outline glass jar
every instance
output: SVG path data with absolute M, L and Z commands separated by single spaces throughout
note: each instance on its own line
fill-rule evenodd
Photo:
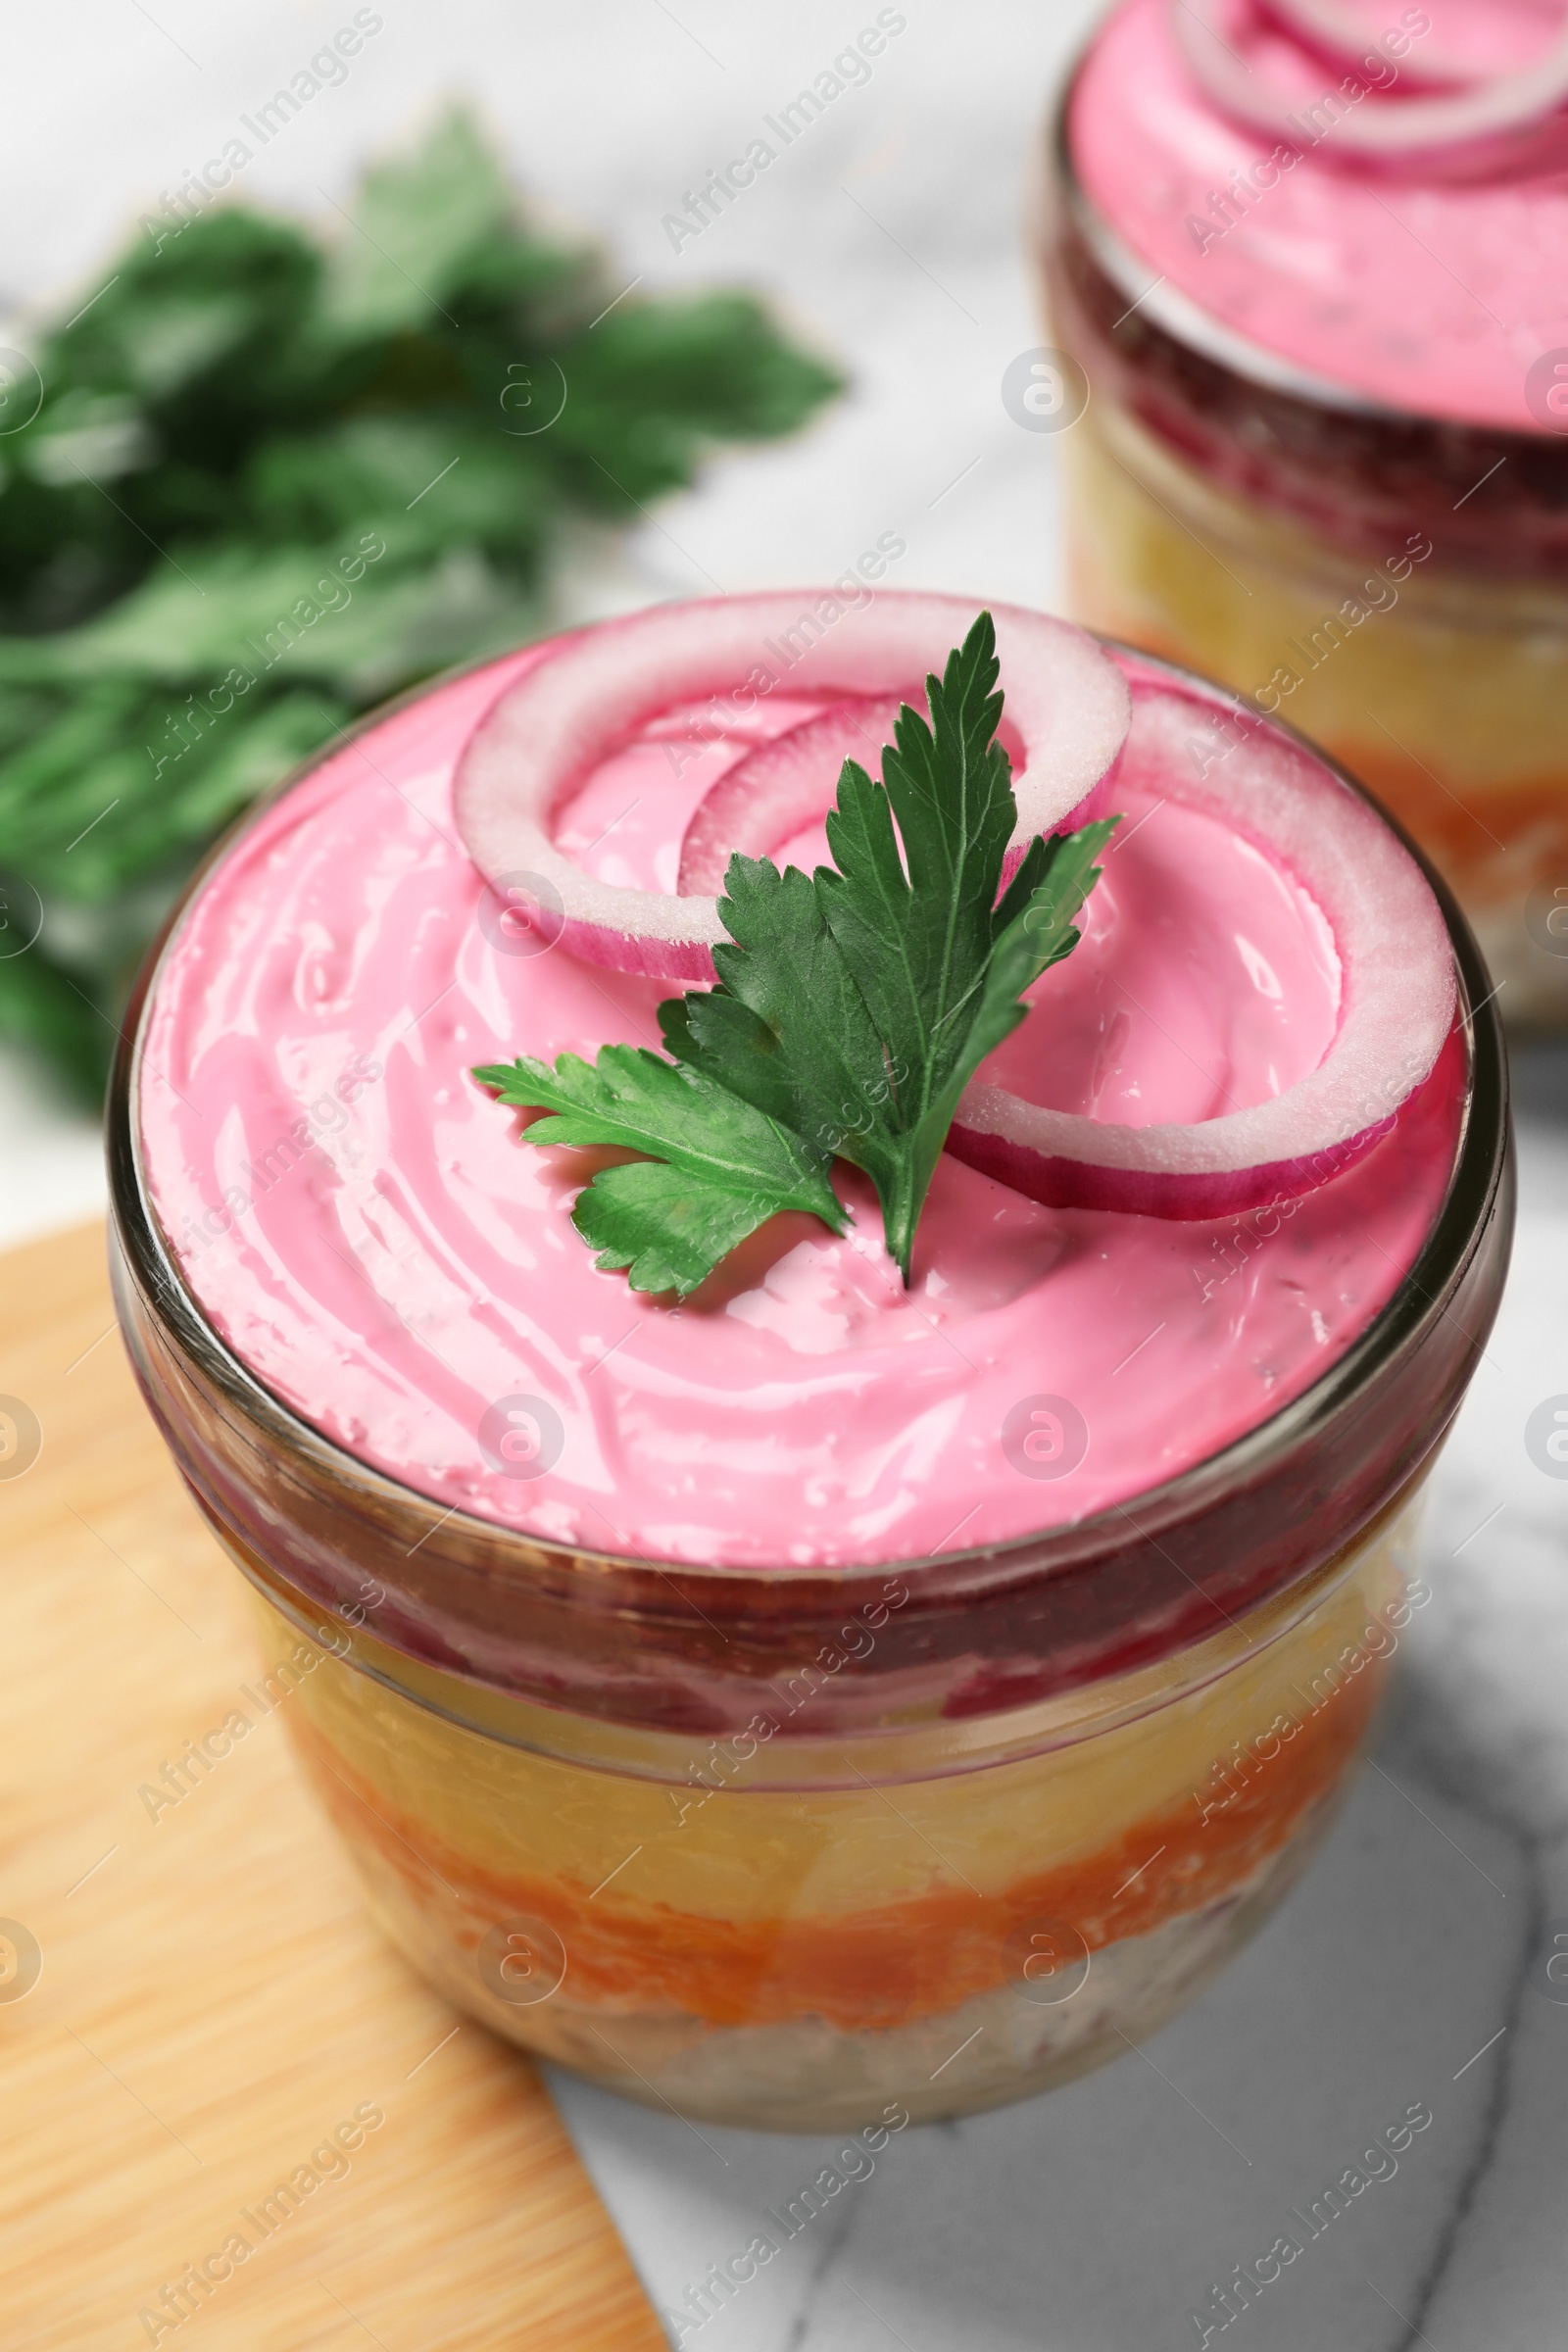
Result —
M 1568 432 L 1564 396 L 1519 359 L 1519 429 L 1399 408 L 1250 339 L 1139 254 L 1087 189 L 1073 150 L 1074 103 L 1094 57 L 1092 43 L 1051 125 L 1035 236 L 1051 333 L 1067 363 L 1059 404 L 1067 507 L 1069 608 L 1077 619 L 1222 680 L 1259 710 L 1284 716 L 1346 763 L 1417 839 L 1449 882 L 1483 945 L 1510 1025 L 1568 1025 Z M 1214 220 L 1188 219 L 1202 239 L 1230 234 L 1243 201 L 1216 191 Z M 1265 206 L 1244 182 L 1260 241 L 1272 233 Z M 1304 158 L 1293 177 L 1331 176 L 1336 167 Z M 1237 135 L 1215 117 L 1216 150 Z
M 1019 2097 L 1113 2057 L 1194 1996 L 1290 1886 L 1333 1816 L 1401 1635 L 1426 1591 L 1408 1572 L 1417 1493 L 1467 1385 L 1501 1292 L 1513 1208 L 1504 1054 L 1491 981 L 1449 901 L 1468 1081 L 1467 1110 L 1446 1199 L 1418 1258 L 1381 1314 L 1314 1385 L 1245 1438 L 1125 1506 L 992 1549 L 840 1571 L 711 1569 L 578 1550 L 451 1509 L 359 1461 L 292 1413 L 226 1346 L 193 1296 L 153 1207 L 139 1151 L 138 1048 L 159 960 L 144 973 L 115 1081 L 110 1127 L 116 1298 L 141 1388 L 201 1511 L 259 1598 L 267 1703 L 275 1704 L 390 1936 L 454 2001 L 513 2040 L 637 2098 L 722 2123 L 811 2130 L 948 2116 Z

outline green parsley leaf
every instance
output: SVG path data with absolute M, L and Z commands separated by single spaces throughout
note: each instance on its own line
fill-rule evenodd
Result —
M 839 866 L 806 873 L 735 855 L 718 908 L 732 943 L 714 948 L 719 986 L 662 1004 L 659 1016 L 670 1062 L 643 1049 L 608 1045 L 593 1067 L 571 1054 L 549 1066 L 529 1057 L 474 1070 L 508 1102 L 556 1111 L 525 1131 L 529 1143 L 629 1147 L 663 1164 L 618 1166 L 600 1173 L 578 1199 L 573 1218 L 605 1269 L 629 1267 L 632 1288 L 690 1292 L 734 1245 L 781 1207 L 807 1208 L 842 1234 L 847 1220 L 825 1173 L 834 1154 L 860 1166 L 878 1190 L 888 1247 L 908 1286 L 914 1232 L 958 1099 L 981 1062 L 1029 1013 L 1023 992 L 1079 943 L 1074 918 L 1100 875 L 1095 860 L 1119 818 L 1030 844 L 1007 890 L 998 894 L 1016 816 L 1007 759 L 994 739 L 1002 709 L 992 616 L 983 612 L 942 677 L 927 680 L 931 724 L 905 706 L 878 785 L 854 761 L 845 762 L 827 834 Z
M 101 1099 L 108 1075 L 116 1033 L 110 1018 L 44 951 L 35 945 L 29 953 L 0 956 L 0 1041 L 29 1049 L 47 1058 L 66 1093 L 88 1107 Z M 5 885 L 0 880 L 0 904 L 4 903 Z
M 508 1103 L 542 1107 L 555 1114 L 532 1122 L 522 1133 L 527 1144 L 630 1149 L 650 1158 L 600 1170 L 578 1198 L 572 1219 L 606 1270 L 627 1269 L 633 1290 L 688 1296 L 745 1237 L 782 1209 L 817 1214 L 837 1234 L 846 1230 L 847 1216 L 827 1179 L 828 1156 L 723 1088 L 644 1049 L 612 1044 L 601 1050 L 595 1066 L 568 1053 L 550 1065 L 531 1057 L 477 1068 L 472 1074 Z
M 1022 992 L 1078 943 L 1072 920 L 1100 873 L 1094 862 L 1117 819 L 1032 844 L 1008 890 L 998 900 L 1006 849 L 1017 821 L 1007 758 L 994 737 L 1002 709 L 992 617 L 983 612 L 941 678 L 927 681 L 931 723 L 905 706 L 878 783 L 847 760 L 826 829 L 839 868 L 780 874 L 768 859 L 731 858 L 720 914 L 735 944 L 714 949 L 721 987 L 660 1008 L 664 1041 L 672 1055 L 869 1174 L 882 1203 L 888 1248 L 908 1283 L 914 1231 L 958 1099 L 982 1059 L 1027 1016 Z

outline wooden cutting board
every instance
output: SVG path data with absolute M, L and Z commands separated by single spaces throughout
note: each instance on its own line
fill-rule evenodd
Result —
M 300 1783 L 276 1721 L 261 1721 L 210 1776 L 155 1819 L 139 1792 L 184 1745 L 220 1724 L 257 1667 L 242 1587 L 187 1501 L 132 1384 L 112 1316 L 101 1229 L 93 1225 L 0 1257 L 0 2344 L 6 2352 L 127 2352 L 152 2340 L 198 2352 L 656 2352 L 665 2339 L 533 2068 L 423 1986 L 368 1924 L 348 1866 Z M 263 2237 L 256 2207 L 294 2176 L 302 2201 Z M 166 2299 L 190 2266 L 214 2257 L 207 2291 Z M 256 2247 L 242 2263 L 221 2251 L 237 2232 Z

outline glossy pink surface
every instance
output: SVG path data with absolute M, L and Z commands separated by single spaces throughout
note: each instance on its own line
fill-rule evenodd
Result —
M 799 1566 L 902 1559 L 1008 1540 L 1132 1497 L 1255 1426 L 1326 1369 L 1386 1302 L 1425 1239 L 1447 1182 L 1447 1159 L 1392 1137 L 1287 1217 L 1187 1225 L 1106 1212 L 1050 1210 L 944 1156 L 917 1242 L 914 1289 L 902 1293 L 867 1185 L 838 1169 L 856 1223 L 843 1241 L 805 1216 L 774 1220 L 679 1311 L 597 1271 L 568 1215 L 590 1156 L 535 1149 L 467 1073 L 472 1063 L 657 1038 L 658 986 L 510 939 L 451 825 L 450 769 L 469 727 L 526 655 L 438 691 L 347 747 L 257 820 L 209 876 L 167 952 L 146 1024 L 138 1115 L 150 1191 L 199 1301 L 231 1347 L 281 1398 L 347 1449 L 442 1501 L 590 1547 L 676 1560 Z M 1209 819 L 1146 793 L 1128 812 L 1081 952 L 1038 984 L 1038 1010 L 1002 1056 L 1007 1082 L 1053 1104 L 1134 1125 L 1260 1100 L 1314 1063 L 1335 1032 L 1339 980 L 1332 945 L 1298 889 Z M 609 761 L 556 827 L 625 859 L 628 879 L 663 862 L 722 754 L 682 769 L 665 740 Z M 505 1476 L 487 1461 L 478 1433 L 488 1407 L 521 1394 L 545 1399 L 564 1433 L 559 1460 L 537 1478 Z M 1015 1408 L 1042 1395 L 1068 1400 L 1089 1433 L 1083 1460 L 1060 1479 L 1021 1468 Z
M 1275 140 L 1241 126 L 1203 96 L 1171 37 L 1168 0 L 1126 0 L 1100 33 L 1074 95 L 1069 131 L 1076 169 L 1097 210 L 1163 287 L 1271 355 L 1330 383 L 1401 411 L 1534 431 L 1543 423 L 1526 399 L 1526 379 L 1535 359 L 1568 345 L 1568 160 L 1511 177 L 1454 180 L 1348 167 L 1333 161 L 1333 127 L 1292 167 L 1282 169 Z M 1499 70 L 1539 51 L 1561 23 L 1561 11 L 1517 0 L 1452 0 L 1410 12 L 1392 0 L 1365 10 L 1369 38 L 1425 14 L 1446 48 L 1480 54 Z M 1307 111 L 1343 86 L 1343 74 L 1274 38 L 1246 52 Z M 1412 66 L 1422 54 L 1419 35 L 1407 50 Z

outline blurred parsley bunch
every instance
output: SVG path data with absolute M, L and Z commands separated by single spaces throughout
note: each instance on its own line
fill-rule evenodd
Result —
M 555 527 L 570 512 L 617 522 L 690 481 L 708 445 L 787 433 L 840 386 L 830 369 L 789 344 L 748 294 L 621 301 L 603 256 L 531 228 L 470 121 L 452 115 L 416 155 L 370 171 L 344 232 L 328 244 L 288 223 L 231 206 L 141 237 L 89 306 L 35 352 L 43 401 L 31 420 L 0 436 L 0 1038 L 31 1045 L 85 1096 L 101 1091 L 123 987 L 180 877 L 227 819 L 361 710 L 425 675 L 514 642 L 542 625 L 541 585 Z

